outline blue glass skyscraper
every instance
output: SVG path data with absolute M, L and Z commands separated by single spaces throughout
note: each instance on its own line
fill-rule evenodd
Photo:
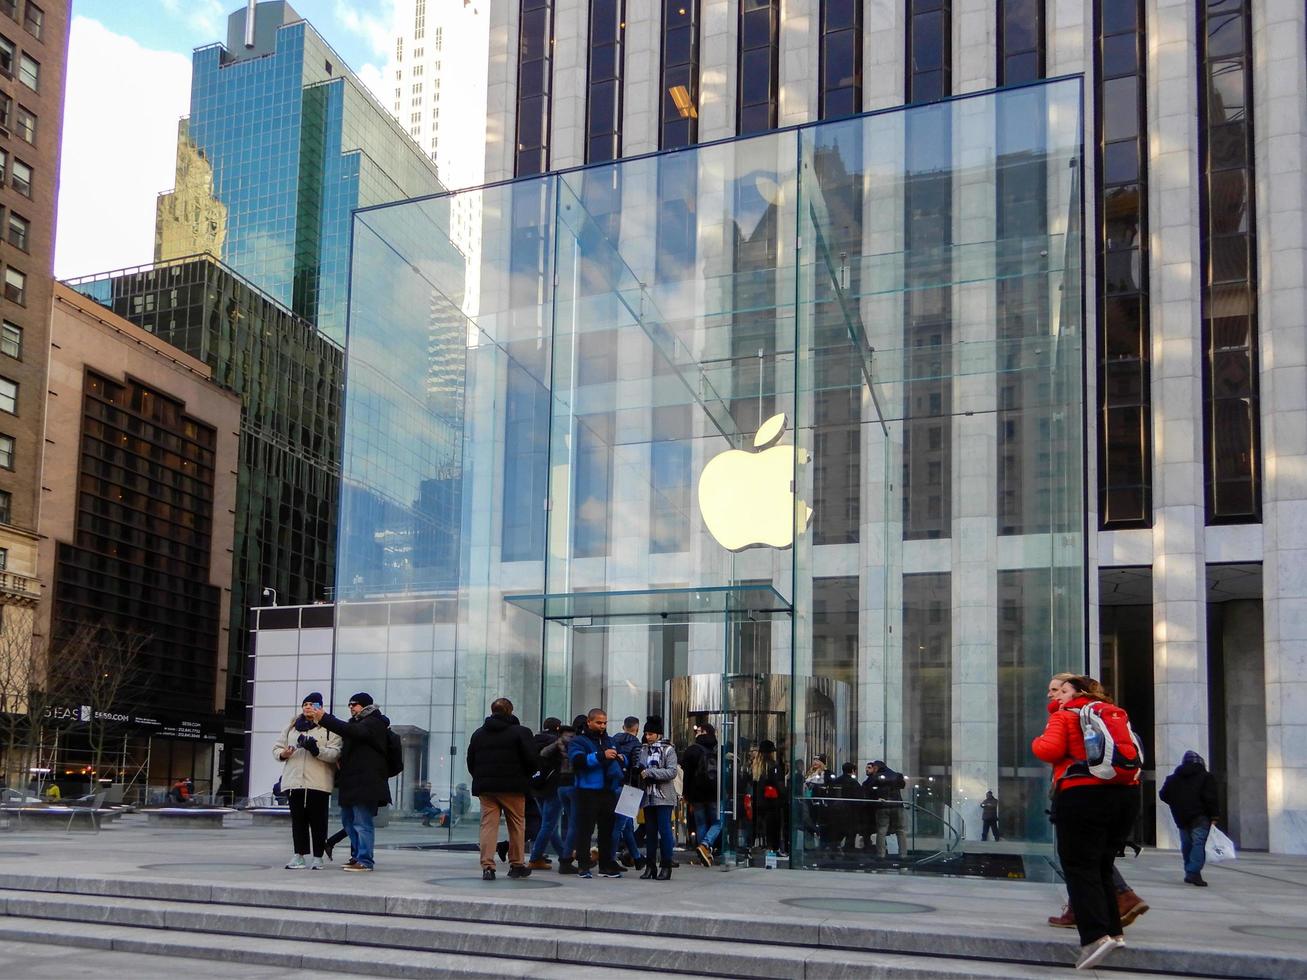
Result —
M 252 32 L 246 32 L 246 8 L 229 16 L 227 43 L 200 48 L 194 52 L 190 117 L 179 130 L 177 187 L 160 199 L 156 260 L 165 261 L 208 250 L 242 276 L 313 323 L 333 340 L 344 341 L 350 220 L 352 209 L 441 191 L 434 164 L 372 96 L 316 31 L 282 0 L 257 4 Z

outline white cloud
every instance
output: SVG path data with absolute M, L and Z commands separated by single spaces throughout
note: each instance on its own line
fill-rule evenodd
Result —
M 371 0 L 366 11 L 361 10 L 357 0 L 336 0 L 334 10 L 336 18 L 346 29 L 362 38 L 374 55 L 387 58 L 395 42 L 394 20 L 395 16 L 395 0 Z
M 167 12 L 182 19 L 187 25 L 209 36 L 218 37 L 225 36 L 226 6 L 221 0 L 162 0 L 163 6 Z
M 177 123 L 189 110 L 191 61 L 182 54 L 146 49 L 130 38 L 113 33 L 98 22 L 80 15 L 73 19 L 70 37 L 54 274 L 62 279 L 152 261 L 155 206 L 157 193 L 173 186 Z
M 357 73 L 359 78 L 383 107 L 389 108 L 389 97 L 386 93 L 386 75 L 382 67 L 372 64 L 363 64 Z

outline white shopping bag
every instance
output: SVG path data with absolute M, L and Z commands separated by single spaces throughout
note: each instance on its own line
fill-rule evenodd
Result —
M 1211 824 L 1205 846 L 1205 851 L 1207 860 L 1214 863 L 1235 860 L 1237 856 L 1235 846 L 1232 840 L 1214 824 Z
M 634 819 L 639 811 L 644 794 L 642 790 L 628 785 L 623 787 L 618 801 L 614 813 Z

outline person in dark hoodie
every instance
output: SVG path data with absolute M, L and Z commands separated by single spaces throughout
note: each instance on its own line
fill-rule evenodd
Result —
M 513 713 L 512 701 L 499 697 L 490 705 L 490 715 L 469 740 L 466 752 L 466 766 L 472 777 L 472 792 L 481 803 L 480 843 L 480 861 L 484 880 L 494 881 L 495 875 L 495 857 L 501 811 L 508 828 L 509 878 L 525 878 L 531 874 L 525 860 L 525 805 L 531 777 L 539 768 L 540 760 L 531 731 L 521 724 Z
M 340 736 L 342 744 L 337 781 L 342 824 L 351 842 L 352 859 L 341 868 L 346 871 L 369 872 L 374 869 L 374 821 L 378 808 L 391 802 L 388 780 L 387 743 L 390 721 L 380 711 L 369 694 L 361 692 L 350 697 L 348 705 L 351 716 L 347 723 L 327 713 L 321 706 L 304 705 L 304 715 L 326 730 Z
M 531 792 L 540 810 L 540 826 L 534 838 L 528 861 L 528 867 L 537 870 L 547 870 L 553 867 L 545 854 L 546 849 L 552 844 L 561 861 L 566 857 L 558 830 L 559 818 L 561 814 L 561 802 L 558 795 L 560 758 L 555 750 L 546 756 L 545 751 L 561 738 L 562 720 L 553 716 L 545 718 L 540 732 L 534 736 L 534 746 L 540 758 L 540 767 L 531 779 Z
M 607 716 L 603 708 L 592 708 L 587 715 L 585 729 L 574 737 L 568 747 L 568 757 L 573 767 L 576 791 L 577 831 L 573 839 L 577 854 L 578 877 L 592 878 L 589 840 L 598 824 L 599 870 L 601 878 L 621 878 L 623 869 L 615 860 L 613 850 L 614 809 L 625 775 L 622 757 L 606 732 Z
M 1218 798 L 1216 781 L 1205 765 L 1205 760 L 1196 752 L 1191 750 L 1184 753 L 1181 764 L 1166 778 L 1159 794 L 1161 800 L 1167 803 L 1179 832 L 1186 883 L 1202 887 L 1208 884 L 1200 875 L 1205 863 L 1205 845 L 1211 826 L 1218 816 Z
M 636 840 L 634 819 L 621 815 L 614 815 L 614 854 L 619 855 L 624 865 L 643 869 L 645 862 L 639 853 L 639 847 Z M 641 745 L 639 717 L 627 716 L 623 722 L 623 730 L 613 737 L 613 742 L 622 758 L 628 781 L 639 788 L 638 775 L 634 775 L 634 757 Z M 622 844 L 625 844 L 625 854 L 620 853 Z
M 683 783 L 684 797 L 693 808 L 698 852 L 704 864 L 711 867 L 713 860 L 713 848 L 722 831 L 719 809 L 718 745 L 714 726 L 706 721 L 694 725 L 695 739 L 682 756 L 681 763 L 684 774 Z

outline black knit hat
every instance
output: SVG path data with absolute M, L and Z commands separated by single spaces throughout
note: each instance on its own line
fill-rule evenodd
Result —
M 311 692 L 303 698 L 301 704 L 309 703 L 321 707 L 324 702 L 323 695 L 319 692 Z
M 657 715 L 650 715 L 646 720 L 644 725 L 643 732 L 647 734 L 652 733 L 661 735 L 664 731 L 662 717 Z
M 357 704 L 363 707 L 371 706 L 374 702 L 372 696 L 364 692 L 360 692 L 351 696 L 348 703 L 351 704 Z

